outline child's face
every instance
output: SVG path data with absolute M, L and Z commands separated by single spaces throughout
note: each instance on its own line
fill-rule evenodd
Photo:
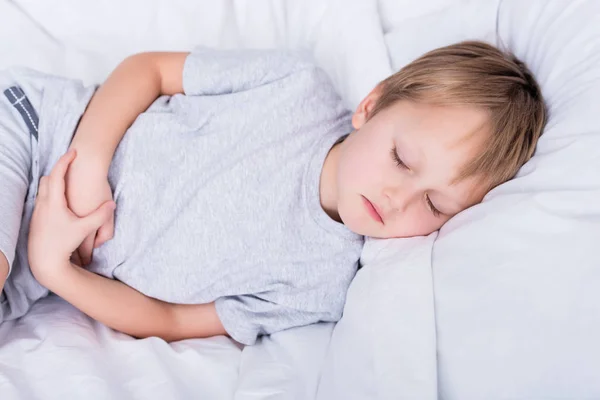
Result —
M 337 170 L 337 211 L 342 222 L 351 230 L 362 235 L 383 238 L 420 236 L 429 234 L 437 230 L 455 214 L 481 201 L 485 193 L 478 187 L 476 178 L 468 178 L 453 184 L 461 169 L 476 153 L 477 145 L 487 138 L 489 133 L 486 129 L 488 118 L 484 111 L 473 108 L 430 105 L 405 101 L 398 102 L 382 110 L 369 120 L 369 113 L 375 103 L 378 94 L 375 90 L 361 104 L 353 117 L 354 131 L 339 146 Z M 375 207 L 381 219 L 370 210 L 369 201 Z M 393 155 L 395 149 L 401 161 L 397 161 Z

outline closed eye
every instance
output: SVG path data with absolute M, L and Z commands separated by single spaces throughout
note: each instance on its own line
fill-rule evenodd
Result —
M 395 145 L 390 151 L 391 156 L 393 160 L 397 165 L 399 167 L 403 169 L 409 169 L 407 165 L 402 161 L 397 152 L 397 148 Z
M 441 213 L 442 214 L 433 204 L 428 194 L 425 197 L 428 207 L 435 217 L 440 217 Z

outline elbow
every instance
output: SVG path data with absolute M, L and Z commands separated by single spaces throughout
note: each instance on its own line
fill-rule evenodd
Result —
M 144 74 L 147 79 L 151 79 L 151 82 L 160 83 L 160 70 L 155 53 L 149 52 L 145 52 L 141 53 L 137 53 L 129 56 L 122 61 L 120 67 L 124 69 L 133 70 L 137 75 Z
M 153 57 L 153 53 L 151 52 L 139 52 L 141 53 L 137 53 L 127 56 L 123 61 L 123 63 L 139 63 L 146 64 L 146 65 L 151 61 Z
M 147 332 L 149 333 L 141 333 L 131 334 L 129 335 L 135 339 L 146 339 L 155 337 L 163 340 L 168 343 L 175 342 L 182 339 L 171 333 L 165 332 L 159 332 L 153 333 Z

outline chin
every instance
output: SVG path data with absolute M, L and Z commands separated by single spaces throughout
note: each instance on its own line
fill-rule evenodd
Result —
M 348 229 L 357 234 L 364 235 L 363 230 L 364 232 L 364 224 L 365 223 L 361 224 L 359 219 L 354 215 L 350 213 L 346 213 L 341 207 L 338 211 L 342 224 Z

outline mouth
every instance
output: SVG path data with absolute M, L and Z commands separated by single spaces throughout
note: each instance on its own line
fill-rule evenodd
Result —
M 382 224 L 384 224 L 383 220 L 375 205 L 369 201 L 366 197 L 362 196 L 364 205 L 369 215 L 376 221 Z

